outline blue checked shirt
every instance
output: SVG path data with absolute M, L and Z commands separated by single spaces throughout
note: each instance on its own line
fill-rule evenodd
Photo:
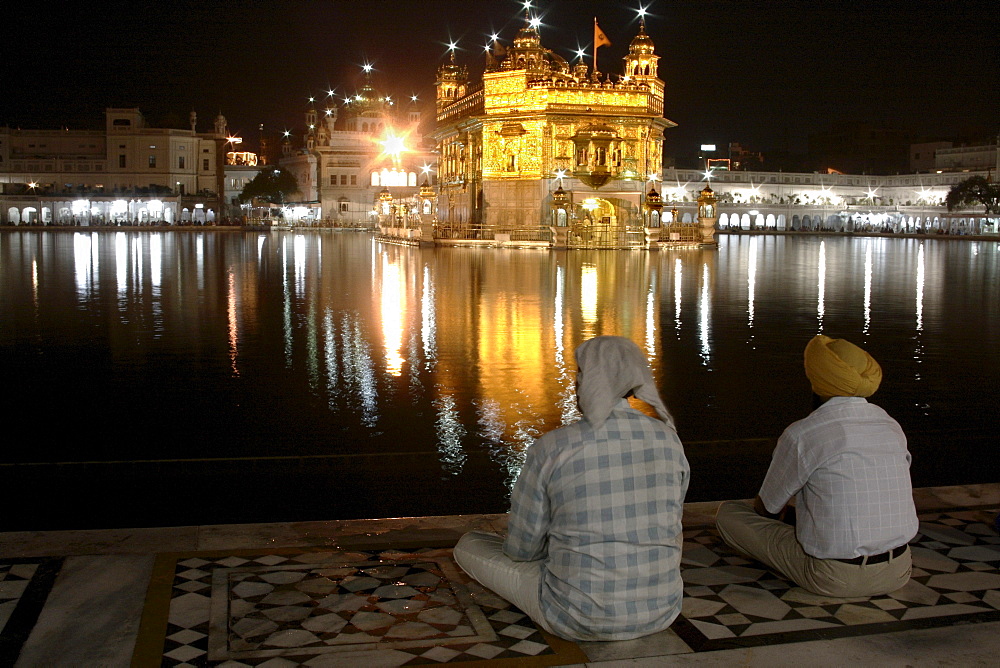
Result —
M 545 434 L 533 444 L 513 491 L 508 534 L 502 549 L 514 561 L 543 560 L 540 597 L 541 608 L 553 631 L 563 637 L 580 640 L 627 640 L 666 629 L 680 612 L 683 590 L 680 572 L 683 500 L 689 483 L 689 466 L 676 432 L 668 425 L 631 408 L 622 399 L 601 428 L 594 430 L 585 419 Z

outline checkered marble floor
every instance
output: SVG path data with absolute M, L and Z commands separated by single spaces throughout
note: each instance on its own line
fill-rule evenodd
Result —
M 588 661 L 586 648 L 544 634 L 516 608 L 468 579 L 452 561 L 450 548 L 377 551 L 279 551 L 271 553 L 160 555 L 136 654 L 151 647 L 164 666 L 414 665 L 513 658 L 523 665 L 558 665 Z M 812 595 L 726 548 L 712 525 L 687 528 L 682 566 L 686 590 L 682 614 L 667 633 L 677 636 L 676 651 L 697 652 L 1000 620 L 1000 539 L 992 525 L 996 509 L 921 514 L 920 534 L 911 542 L 914 570 L 910 583 L 893 594 L 864 599 L 832 599 Z
M 742 558 L 722 543 L 714 527 L 698 527 L 685 531 L 685 551 L 682 566 L 686 592 L 681 616 L 672 628 L 694 651 L 702 651 L 896 631 L 913 628 L 1000 620 L 1000 538 L 990 525 L 997 510 L 921 514 L 920 531 L 910 544 L 914 566 L 910 582 L 898 591 L 882 596 L 854 599 L 836 599 L 814 595 L 773 574 L 760 564 Z
M 421 549 L 374 552 L 297 552 L 278 554 L 177 558 L 162 653 L 164 665 L 350 665 L 406 665 L 506 658 L 543 658 L 545 663 L 567 663 L 555 655 L 573 646 L 544 635 L 523 613 L 462 575 L 451 560 L 451 549 Z M 583 656 L 571 652 L 564 658 L 579 661 Z

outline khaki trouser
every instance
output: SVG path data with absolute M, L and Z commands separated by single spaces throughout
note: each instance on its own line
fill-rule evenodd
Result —
M 874 596 L 894 591 L 907 584 L 911 571 L 911 557 L 909 549 L 897 557 L 881 563 L 853 565 L 833 559 L 819 559 L 806 554 L 796 538 L 794 527 L 783 522 L 758 515 L 750 504 L 744 501 L 727 501 L 720 505 L 716 518 L 716 525 L 724 541 L 732 547 L 777 571 L 804 589 L 820 595 L 843 598 Z

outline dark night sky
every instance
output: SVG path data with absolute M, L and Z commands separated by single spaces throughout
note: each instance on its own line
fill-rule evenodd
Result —
M 353 92 L 360 83 L 360 65 L 368 60 L 376 69 L 376 84 L 399 97 L 413 93 L 432 101 L 434 75 L 450 38 L 459 40 L 458 59 L 478 74 L 487 34 L 495 30 L 507 44 L 524 21 L 520 3 L 509 0 L 308 0 L 222 2 L 179 0 L 164 3 L 74 2 L 26 2 L 0 26 L 5 53 L 0 123 L 16 127 L 101 127 L 106 106 L 139 106 L 151 123 L 186 128 L 189 111 L 197 110 L 202 131 L 220 109 L 253 149 L 259 122 L 270 131 L 301 129 L 306 98 L 335 86 L 340 94 Z M 985 137 L 1000 132 L 1000 14 L 996 0 L 825 1 L 783 0 L 652 0 L 646 25 L 661 57 L 659 73 L 666 84 L 665 115 L 681 125 L 668 133 L 667 153 L 695 151 L 698 144 L 739 141 L 750 148 L 804 150 L 807 134 L 841 121 L 862 121 L 902 128 L 933 139 L 965 131 Z M 614 44 L 599 51 L 600 70 L 619 74 L 622 58 L 637 28 L 635 1 L 537 0 L 543 44 L 570 60 L 578 45 L 590 49 L 593 16 Z

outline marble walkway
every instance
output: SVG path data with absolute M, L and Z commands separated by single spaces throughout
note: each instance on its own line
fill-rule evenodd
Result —
M 911 543 L 914 566 L 911 582 L 893 594 L 863 599 L 832 599 L 813 596 L 725 547 L 713 525 L 715 502 L 686 505 L 683 571 L 685 594 L 682 614 L 669 630 L 631 642 L 570 643 L 544 633 L 516 608 L 465 577 L 452 560 L 450 547 L 467 529 L 503 530 L 505 515 L 488 515 L 100 531 L 0 533 L 0 666 L 388 666 L 449 663 L 505 665 L 660 665 L 666 662 L 717 665 L 979 665 L 995 665 L 1000 635 L 1000 537 L 992 524 L 1000 507 L 1000 484 L 916 489 L 921 531 Z

